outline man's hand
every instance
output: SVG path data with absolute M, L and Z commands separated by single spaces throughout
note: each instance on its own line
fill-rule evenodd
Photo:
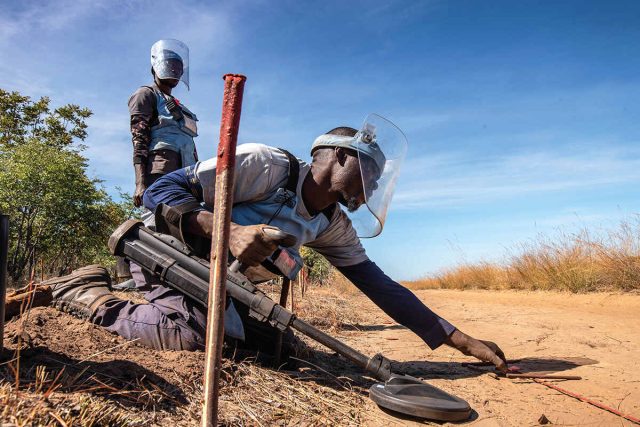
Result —
M 140 183 L 139 182 L 136 186 L 135 191 L 133 197 L 133 202 L 136 207 L 138 207 L 142 206 L 143 202 L 142 200 L 146 187 L 144 184 Z
M 497 369 L 503 372 L 507 372 L 507 365 L 505 356 L 501 349 L 494 343 L 490 341 L 486 341 L 478 340 L 465 334 L 458 330 L 455 330 L 447 339 L 445 342 L 448 345 L 457 349 L 466 355 L 475 357 L 481 361 L 493 363 Z
M 275 227 L 263 224 L 246 226 L 242 226 L 232 223 L 229 244 L 229 248 L 232 254 L 245 266 L 250 267 L 258 265 L 274 252 L 279 245 L 288 246 L 295 244 L 295 239 L 291 240 L 292 235 L 284 238 L 279 237 L 280 230 Z M 277 229 L 277 232 L 272 232 Z
M 142 206 L 143 202 L 143 195 L 146 188 L 145 182 L 146 168 L 144 163 L 134 163 L 135 182 L 136 188 L 133 197 L 133 202 L 136 207 Z
M 288 247 L 296 244 L 297 240 L 295 236 L 285 233 L 276 227 L 263 224 L 246 226 L 242 226 L 231 222 L 230 227 L 229 249 L 235 258 L 241 262 L 243 266 L 250 267 L 258 265 L 274 252 L 278 246 Z M 200 211 L 187 214 L 185 221 L 186 230 L 190 233 L 209 238 L 212 238 L 213 213 L 206 211 Z

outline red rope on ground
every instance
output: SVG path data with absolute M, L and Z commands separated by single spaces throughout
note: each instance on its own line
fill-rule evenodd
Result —
M 564 394 L 579 400 L 597 407 L 603 410 L 607 411 L 623 418 L 640 425 L 640 419 L 627 414 L 625 414 L 617 410 L 602 404 L 589 399 L 585 397 L 554 385 L 543 381 L 538 379 L 532 379 L 537 383 L 541 384 L 547 387 L 551 388 Z

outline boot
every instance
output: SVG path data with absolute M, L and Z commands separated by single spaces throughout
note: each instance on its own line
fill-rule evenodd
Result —
M 56 278 L 50 279 L 41 284 L 51 285 L 53 297 L 53 306 L 64 312 L 72 314 L 83 319 L 92 320 L 98 308 L 106 302 L 119 299 L 111 293 L 110 289 L 111 283 L 111 279 L 106 269 L 98 265 L 90 265 L 73 271 L 70 275 Z

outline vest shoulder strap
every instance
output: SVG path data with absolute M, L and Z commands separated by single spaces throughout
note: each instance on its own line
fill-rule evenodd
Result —
M 174 120 L 178 121 L 183 118 L 183 113 L 182 108 L 177 105 L 175 99 L 172 95 L 168 95 L 157 89 L 152 86 L 145 85 L 144 87 L 151 89 L 154 93 L 161 96 L 165 101 L 167 108 L 172 116 Z M 156 116 L 157 114 L 157 105 L 155 108 Z
M 285 189 L 295 194 L 297 189 L 297 186 L 299 178 L 299 169 L 300 167 L 298 159 L 294 156 L 288 151 L 282 148 L 278 148 L 287 156 L 289 164 L 288 177 Z
M 287 182 L 284 188 L 294 194 L 296 194 L 297 187 L 299 178 L 299 174 L 300 166 L 298 159 L 288 151 L 282 148 L 278 148 L 287 156 L 289 163 L 289 169 Z M 335 211 L 336 206 L 335 204 L 324 209 L 322 213 L 326 218 L 330 222 Z

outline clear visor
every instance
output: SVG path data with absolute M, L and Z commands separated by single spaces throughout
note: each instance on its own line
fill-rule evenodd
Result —
M 189 90 L 189 50 L 187 46 L 179 40 L 169 39 L 164 39 L 157 42 L 151 47 L 151 64 L 156 76 L 160 79 L 173 79 L 182 81 Z
M 365 203 L 355 211 L 348 214 L 359 237 L 364 238 L 377 237 L 382 231 L 387 214 L 407 148 L 407 139 L 401 130 L 390 121 L 376 114 L 370 114 L 365 120 L 362 128 L 356 136 L 356 149 L 360 166 Z

